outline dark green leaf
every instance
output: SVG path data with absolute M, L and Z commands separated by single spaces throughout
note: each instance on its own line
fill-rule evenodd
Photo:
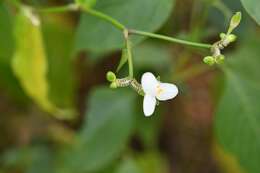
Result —
M 228 152 L 234 155 L 242 166 L 251 173 L 259 173 L 260 169 L 259 165 L 260 161 L 260 115 L 259 99 L 260 97 L 260 79 L 259 81 L 260 70 L 259 66 L 260 62 L 259 56 L 260 52 L 259 47 L 260 41 L 253 41 L 245 43 L 247 45 L 239 49 L 241 50 L 234 55 L 229 56 L 230 59 L 224 69 L 226 77 L 226 87 L 218 107 L 216 115 L 216 130 L 219 141 Z
M 99 0 L 96 5 L 96 9 L 115 18 L 129 28 L 143 30 L 151 32 L 155 31 L 161 27 L 161 26 L 169 16 L 175 0 Z M 122 48 L 124 43 L 122 31 L 117 30 L 116 28 L 109 23 L 98 18 L 86 14 L 82 14 L 76 38 L 76 50 L 90 50 L 96 52 L 102 52 Z M 138 37 L 137 39 L 134 39 L 134 44 L 142 40 L 142 37 Z
M 258 0 L 241 0 L 242 4 L 251 17 L 260 25 L 260 10 L 259 12 L 260 5 L 260 1 Z
M 16 49 L 12 61 L 12 66 L 14 73 L 19 80 L 24 91 L 44 110 L 51 113 L 59 118 L 67 118 L 68 115 L 62 112 L 50 101 L 48 97 L 49 89 L 48 83 L 47 76 L 48 65 L 46 57 L 42 38 L 41 27 L 41 23 L 37 16 L 32 13 L 31 9 L 25 7 L 21 8 L 16 18 L 15 25 L 15 33 Z
M 66 23 L 58 19 L 53 16 L 46 16 L 43 25 L 43 33 L 46 50 L 48 60 L 49 72 L 48 70 L 49 93 L 50 99 L 57 105 L 60 107 L 67 108 L 72 106 L 73 104 L 72 102 L 74 95 L 73 95 L 75 87 L 73 77 L 73 73 L 74 65 L 71 54 L 72 56 L 73 37 L 74 39 L 73 30 L 70 26 Z
M 124 90 L 112 90 L 106 87 L 107 88 L 99 88 L 92 92 L 88 106 L 87 118 L 79 135 L 77 144 L 70 150 L 66 150 L 63 156 L 61 164 L 65 165 L 63 169 L 58 172 L 91 172 L 101 170 L 119 156 L 127 141 L 131 132 L 133 124 L 133 105 L 134 97 L 133 92 L 127 92 Z

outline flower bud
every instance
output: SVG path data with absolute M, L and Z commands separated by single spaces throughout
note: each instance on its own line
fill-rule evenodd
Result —
M 240 24 L 242 16 L 241 12 L 237 12 L 236 14 L 232 16 L 230 23 L 229 29 L 228 30 L 228 34 L 229 34 Z
M 113 72 L 109 71 L 108 73 L 107 71 L 106 77 L 108 81 L 113 82 L 116 80 L 116 76 Z
M 210 65 L 210 66 L 215 64 L 215 60 L 214 57 L 210 56 L 206 56 L 205 58 L 204 56 L 203 62 L 206 64 Z
M 117 87 L 117 83 L 116 82 L 112 82 L 110 85 L 111 90 L 112 89 L 116 89 Z
M 224 33 L 220 33 L 220 38 L 223 39 L 225 38 L 226 34 Z
M 228 40 L 231 44 L 231 42 L 235 42 L 237 38 L 237 36 L 233 34 L 229 34 L 227 37 Z
M 215 60 L 217 64 L 223 64 L 225 60 L 225 56 L 224 55 L 220 55 L 216 57 Z

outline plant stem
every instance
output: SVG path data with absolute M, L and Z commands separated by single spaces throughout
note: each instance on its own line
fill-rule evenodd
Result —
M 131 47 L 131 43 L 128 37 L 128 32 L 126 29 L 124 32 L 124 35 L 126 43 L 127 54 L 128 60 L 128 61 L 129 77 L 132 78 L 134 77 L 133 72 L 133 63 L 132 56 Z
M 129 30 L 129 34 L 132 34 L 145 36 L 149 37 L 163 40 L 175 43 L 186 45 L 197 47 L 205 48 L 209 49 L 212 48 L 212 45 L 208 44 L 199 43 L 183 40 L 175 38 L 162 35 L 158 34 L 151 33 L 137 30 Z
M 116 28 L 122 31 L 126 30 L 126 27 L 118 21 L 110 16 L 107 15 L 101 12 L 97 11 L 93 9 L 87 8 L 82 7 L 81 9 L 87 13 L 91 15 L 95 16 L 108 22 L 115 26 Z
M 70 4 L 68 5 L 56 7 L 43 8 L 39 9 L 41 8 L 35 8 L 35 10 L 39 11 L 37 12 L 48 13 L 58 13 L 62 12 L 75 11 L 78 9 L 78 5 L 76 4 Z

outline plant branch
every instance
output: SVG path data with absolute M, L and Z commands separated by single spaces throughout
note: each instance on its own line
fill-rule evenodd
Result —
M 129 30 L 129 34 L 133 34 L 138 35 L 145 36 L 149 37 L 163 40 L 175 43 L 186 45 L 197 47 L 205 48 L 210 49 L 212 48 L 212 45 L 208 44 L 193 42 L 179 39 L 175 38 L 162 35 L 158 34 L 151 33 L 137 30 Z
M 110 23 L 118 29 L 122 31 L 126 30 L 126 27 L 118 21 L 110 16 L 98 11 L 93 9 L 87 8 L 82 7 L 81 9 L 87 13 L 91 15 L 95 16 L 106 21 Z
M 128 37 L 129 35 L 128 30 L 124 30 L 124 36 L 126 44 L 126 47 L 128 60 L 129 76 L 131 79 L 134 77 L 133 72 L 133 63 L 132 56 L 131 47 L 131 43 Z
M 78 10 L 78 8 L 79 8 L 77 4 L 70 4 L 68 5 L 55 7 L 41 8 L 35 8 L 36 11 L 44 13 L 59 13 L 63 12 L 74 11 Z

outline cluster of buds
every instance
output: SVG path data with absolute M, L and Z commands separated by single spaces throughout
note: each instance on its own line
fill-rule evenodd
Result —
M 106 77 L 109 82 L 111 82 L 110 87 L 110 88 L 114 89 L 122 87 L 127 87 L 129 86 L 137 92 L 138 94 L 143 96 L 144 94 L 144 92 L 140 83 L 137 82 L 136 79 L 135 79 L 128 77 L 118 79 L 115 74 L 116 73 L 114 73 L 110 71 L 108 73 L 107 71 Z
M 204 63 L 209 64 L 207 65 L 221 64 L 225 61 L 225 57 L 222 53 L 221 55 L 221 50 L 222 50 L 226 47 L 231 43 L 236 41 L 237 38 L 236 35 L 232 34 L 232 32 L 239 24 L 241 20 L 241 14 L 242 13 L 238 12 L 232 17 L 229 28 L 227 33 L 221 33 L 220 36 L 220 40 L 213 44 L 212 49 L 211 48 L 212 55 L 211 56 L 207 56 L 203 59 Z

